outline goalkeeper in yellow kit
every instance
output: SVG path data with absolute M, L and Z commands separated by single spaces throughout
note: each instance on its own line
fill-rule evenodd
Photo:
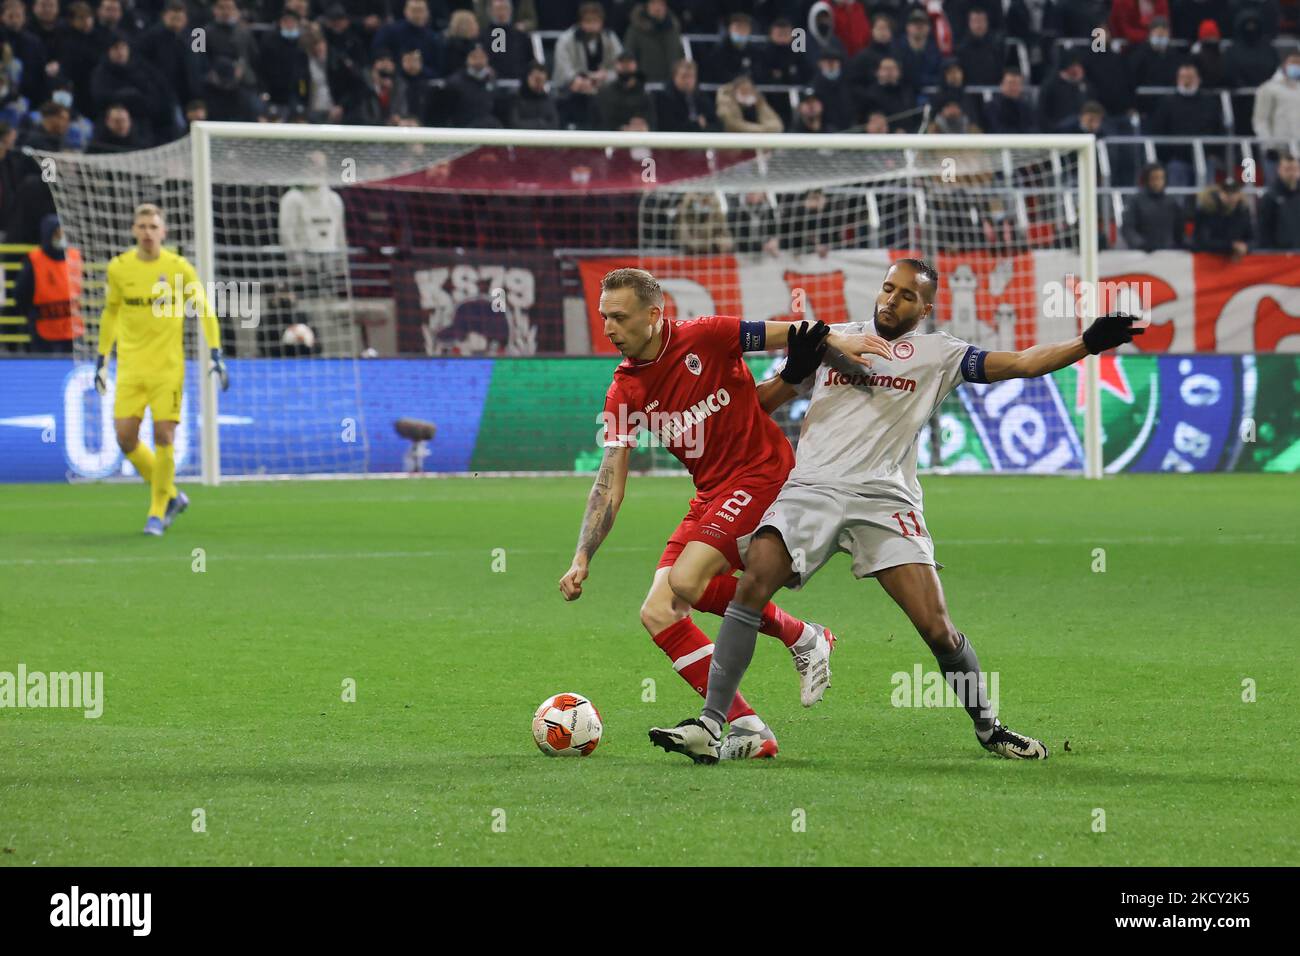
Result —
M 117 367 L 114 418 L 117 443 L 151 489 L 151 501 L 144 533 L 160 537 L 174 518 L 188 506 L 188 499 L 175 485 L 174 433 L 180 417 L 184 377 L 183 331 L 187 304 L 192 304 L 202 322 L 211 357 L 211 372 L 218 376 L 223 392 L 230 384 L 220 349 L 218 320 L 192 266 L 182 256 L 161 248 L 166 229 L 160 208 L 149 203 L 136 208 L 132 230 L 137 245 L 114 258 L 108 266 L 106 305 L 101 317 L 95 387 L 104 396 L 108 387 L 106 361 L 116 343 Z M 139 442 L 139 430 L 146 406 L 152 410 L 155 452 Z

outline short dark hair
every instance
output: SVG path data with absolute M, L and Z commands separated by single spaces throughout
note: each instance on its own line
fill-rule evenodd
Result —
M 577 22 L 580 22 L 589 15 L 599 15 L 602 21 L 606 19 L 606 14 L 603 5 L 598 2 L 584 2 L 579 6 L 577 14 Z
M 39 111 L 42 118 L 58 115 L 71 112 L 67 107 L 52 100 L 48 100 L 41 106 Z
M 615 269 L 609 272 L 602 278 L 601 285 L 602 292 L 626 288 L 632 288 L 642 305 L 662 307 L 664 299 L 661 286 L 652 274 L 645 270 L 630 267 Z
M 1094 100 L 1090 100 L 1083 103 L 1080 111 L 1081 115 L 1085 115 L 1090 114 L 1104 117 L 1106 113 L 1105 107 L 1098 101 Z
M 890 266 L 906 265 L 912 269 L 923 279 L 928 283 L 929 293 L 923 292 L 923 298 L 928 302 L 932 302 L 938 285 L 939 275 L 936 269 L 925 259 L 908 257 L 895 260 Z

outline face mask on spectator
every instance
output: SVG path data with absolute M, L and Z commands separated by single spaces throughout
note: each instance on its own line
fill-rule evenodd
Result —
M 50 244 L 52 248 L 61 250 L 66 248 L 67 245 L 66 238 L 60 237 L 60 238 L 51 240 Z
M 1285 74 L 1288 79 L 1294 81 L 1300 81 L 1300 64 L 1288 64 L 1285 68 Z
M 71 109 L 73 102 L 73 95 L 68 91 L 64 90 L 60 90 L 53 93 L 52 100 L 59 105 L 69 109 Z
M 486 78 L 490 71 L 489 67 L 484 66 L 476 69 L 472 68 L 467 68 L 467 72 L 472 78 L 480 80 Z
M 838 66 L 831 68 L 823 68 L 821 72 L 826 79 L 832 81 L 838 80 L 841 74 L 841 70 Z
M 1152 48 L 1158 51 L 1163 51 L 1169 46 L 1169 37 L 1161 35 L 1152 35 L 1149 41 Z
M 757 97 L 753 94 L 737 94 L 736 99 L 739 104 L 745 107 L 750 107 L 755 105 L 757 101 Z
M 1181 85 L 1177 86 L 1177 93 L 1183 96 L 1192 96 L 1196 94 L 1199 89 L 1195 86 L 1190 86 Z
M 749 35 L 732 32 L 728 35 L 732 43 L 737 46 L 742 46 L 746 44 L 749 39 Z
M 300 30 L 296 29 L 281 29 L 280 34 L 284 39 L 292 41 L 297 40 L 300 36 Z

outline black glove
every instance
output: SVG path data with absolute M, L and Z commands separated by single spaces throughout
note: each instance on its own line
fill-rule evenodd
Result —
M 790 385 L 798 385 L 819 367 L 828 348 L 826 339 L 830 332 L 829 326 L 819 320 L 814 323 L 805 320 L 791 327 L 788 334 L 788 355 L 786 363 L 780 374 L 781 379 Z
M 1123 313 L 1112 313 L 1096 319 L 1083 333 L 1082 338 L 1088 353 L 1095 354 L 1131 342 L 1134 336 L 1144 334 L 1145 328 L 1134 328 L 1133 324 L 1141 318 Z
M 107 392 L 107 381 L 106 356 L 101 354 L 97 356 L 95 373 L 94 378 L 94 385 L 99 395 L 105 396 Z
M 222 392 L 228 390 L 229 386 L 229 376 L 223 360 L 220 348 L 212 348 L 210 352 L 211 364 L 209 373 L 217 376 Z

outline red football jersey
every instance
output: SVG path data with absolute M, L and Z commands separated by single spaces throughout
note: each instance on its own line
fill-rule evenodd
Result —
M 645 361 L 624 360 L 615 371 L 606 399 L 603 418 L 605 446 L 637 445 L 637 431 L 647 428 L 686 468 L 693 478 L 699 496 L 707 499 L 738 477 L 760 475 L 782 482 L 794 464 L 793 449 L 779 427 L 761 407 L 753 377 L 742 359 L 740 319 L 728 316 L 709 316 L 691 320 L 664 321 L 663 345 L 657 358 Z

